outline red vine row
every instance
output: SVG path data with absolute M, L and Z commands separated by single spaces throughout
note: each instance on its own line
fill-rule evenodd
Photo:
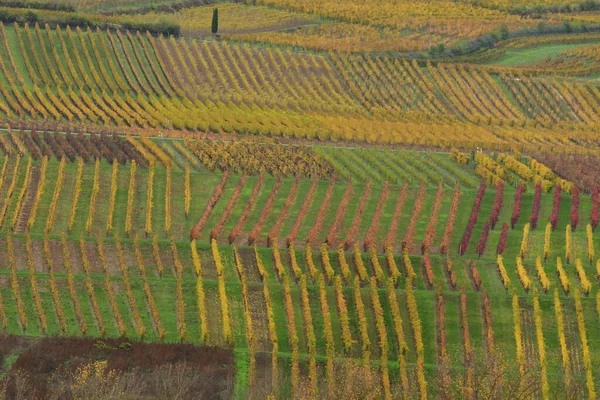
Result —
M 227 182 L 229 176 L 229 172 L 225 172 L 222 177 L 220 184 L 216 187 L 214 192 L 207 205 L 200 219 L 196 224 L 190 231 L 190 240 L 194 240 L 198 239 L 201 235 L 201 231 L 208 219 L 212 210 L 220 198 L 223 192 L 225 186 Z

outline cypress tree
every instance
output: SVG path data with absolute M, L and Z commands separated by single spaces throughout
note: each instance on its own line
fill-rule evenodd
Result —
M 218 8 L 215 8 L 213 11 L 212 24 L 211 30 L 213 35 L 218 33 Z

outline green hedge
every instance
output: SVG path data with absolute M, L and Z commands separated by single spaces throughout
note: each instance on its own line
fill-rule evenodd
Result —
M 147 31 L 154 35 L 179 36 L 181 30 L 179 25 L 164 21 L 152 22 L 134 22 L 123 18 L 73 12 L 69 12 L 12 8 L 0 7 L 0 21 L 6 24 L 11 24 L 15 22 L 22 24 L 25 23 L 45 25 L 66 27 L 67 26 L 73 27 L 78 26 L 83 28 L 88 27 L 106 29 L 124 29 L 140 31 Z

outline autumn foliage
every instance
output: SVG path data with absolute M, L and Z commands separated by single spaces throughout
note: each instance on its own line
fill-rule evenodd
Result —
M 317 241 L 317 237 L 321 229 L 324 222 L 325 216 L 333 195 L 336 180 L 334 175 L 331 179 L 324 198 L 317 214 L 316 219 L 312 227 L 306 240 L 307 243 L 313 243 Z
M 507 237 L 509 229 L 508 223 L 504 223 L 500 234 L 500 238 L 497 246 L 497 250 L 496 253 L 500 255 L 501 253 L 502 255 L 504 251 L 506 246 Z
M 519 184 L 516 191 L 514 201 L 513 212 L 511 218 L 511 229 L 514 229 L 516 224 L 518 221 L 520 215 L 521 209 L 521 203 L 523 194 L 525 187 L 523 183 L 519 183 Z
M 318 180 L 314 179 L 310 187 L 308 192 L 305 197 L 301 208 L 296 218 L 296 220 L 286 240 L 287 247 L 292 246 L 295 241 L 297 237 L 300 227 L 309 208 L 312 203 L 314 196 L 316 190 L 318 185 Z
M 226 221 L 235 206 L 243 188 L 244 184 L 246 180 L 246 175 L 242 175 L 237 184 L 227 204 L 225 210 L 221 214 L 217 223 L 213 228 L 210 233 L 210 240 L 214 239 L 217 240 L 223 229 Z
M 482 182 L 476 195 L 470 216 L 468 222 L 467 226 L 464 233 L 459 246 L 459 255 L 463 255 L 466 251 L 474 228 L 477 221 L 477 219 L 482 200 L 486 189 L 486 183 Z
M 439 184 L 437 189 L 431 214 L 427 227 L 426 231 L 425 236 L 421 245 L 421 249 L 423 254 L 429 250 L 432 245 L 435 238 L 438 221 L 439 212 L 441 208 L 443 197 L 443 185 Z
M 425 182 L 422 182 L 418 192 L 417 197 L 413 206 L 413 210 L 410 221 L 403 240 L 402 244 L 402 248 L 410 251 L 413 242 L 413 238 L 415 233 L 416 225 L 417 221 L 423 206 L 423 202 L 426 192 L 426 187 Z
M 480 258 L 482 256 L 485 250 L 490 229 L 490 222 L 486 221 L 483 227 L 479 241 L 477 245 L 477 254 Z
M 272 227 L 267 236 L 267 245 L 270 246 L 274 243 L 278 241 L 279 233 L 284 222 L 289 212 L 290 207 L 294 203 L 299 183 L 299 179 L 296 179 L 293 184 L 291 189 L 286 198 L 285 202 L 281 211 L 274 226 Z
M 490 222 L 490 229 L 494 229 L 498 221 L 499 215 L 502 208 L 504 191 L 504 181 L 499 181 L 496 186 L 496 193 L 492 209 L 489 220 Z
M 598 186 L 594 186 L 594 188 L 592 194 L 592 208 L 590 220 L 593 231 L 595 231 L 598 225 L 599 218 L 600 212 L 600 197 L 599 190 Z
M 345 248 L 348 249 L 355 241 L 359 230 L 363 212 L 365 208 L 372 189 L 371 181 L 368 181 L 362 194 L 359 203 L 357 210 L 353 214 L 353 218 L 351 226 L 345 237 L 343 243 Z
M 459 202 L 461 194 L 460 189 L 456 184 L 454 192 L 450 211 L 440 246 L 440 254 L 447 254 L 450 243 L 451 237 L 456 219 L 458 210 Z
M 393 247 L 396 238 L 396 234 L 398 227 L 399 220 L 401 216 L 404 206 L 406 198 L 407 192 L 407 184 L 403 184 L 398 197 L 388 232 L 384 241 L 386 248 Z
M 536 229 L 539 217 L 541 201 L 542 188 L 540 182 L 535 186 L 535 190 L 530 221 L 531 229 Z
M 238 238 L 242 231 L 244 223 L 246 221 L 262 187 L 264 182 L 264 176 L 265 175 L 261 174 L 254 187 L 250 197 L 248 200 L 244 209 L 236 224 L 229 234 L 228 237 L 229 244 L 231 244 Z
M 555 189 L 554 196 L 553 208 L 552 213 L 550 218 L 550 222 L 553 230 L 556 229 L 558 222 L 559 211 L 561 199 L 561 186 L 557 185 Z
M 353 189 L 353 183 L 352 179 L 350 179 L 338 206 L 334 221 L 325 240 L 328 245 L 333 247 L 337 244 L 339 229 L 345 216 L 347 211 L 347 207 L 350 200 Z
M 376 206 L 376 209 L 374 214 L 368 231 L 365 237 L 363 247 L 365 251 L 369 250 L 371 247 L 376 245 L 377 235 L 380 223 L 380 219 L 383 212 L 383 207 L 386 200 L 388 196 L 389 190 L 389 183 L 390 182 L 386 181 L 383 188 Z
M 229 174 L 228 172 L 225 172 L 222 177 L 220 184 L 216 187 L 200 219 L 196 224 L 190 231 L 190 240 L 198 239 L 201 235 L 202 229 L 208 220 L 211 212 L 220 198 L 224 190 L 224 188 L 228 180 Z
M 265 204 L 257 221 L 248 235 L 248 243 L 253 245 L 258 238 L 261 232 L 263 226 L 270 213 L 272 208 L 279 189 L 281 187 L 282 181 L 281 179 L 278 179 L 270 193 Z
M 570 221 L 572 229 L 572 230 L 576 230 L 579 220 L 579 212 L 580 200 L 579 189 L 580 188 L 576 187 L 573 189 L 572 198 L 572 203 L 570 217 Z
M 426 280 L 429 288 L 433 287 L 434 281 L 434 274 L 430 258 L 428 253 L 424 253 L 426 254 L 423 257 L 423 264 Z

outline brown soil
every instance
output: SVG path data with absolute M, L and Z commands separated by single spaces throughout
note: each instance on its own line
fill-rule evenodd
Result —
M 176 273 L 175 269 L 173 265 L 173 259 L 171 250 L 163 246 L 163 247 L 159 246 L 160 252 L 159 250 L 159 255 L 161 260 L 163 264 L 164 272 L 163 271 L 164 276 L 171 276 L 175 277 Z M 183 264 L 182 258 L 180 254 L 180 260 Z M 157 263 L 154 260 L 153 265 Z M 148 251 L 154 251 L 152 249 Z M 190 257 L 191 259 L 191 254 Z
M 98 254 L 97 245 L 95 242 L 85 242 L 87 259 L 89 260 L 91 273 L 103 273 L 103 268 L 101 264 L 100 259 Z
M 79 242 L 67 241 L 72 271 L 74 274 L 81 273 L 84 271 Z
M 39 241 L 32 241 L 32 251 L 35 268 L 37 272 L 48 272 L 48 267 L 46 263 L 44 251 L 43 246 L 43 242 Z
M 213 393 L 207 398 L 216 398 L 218 393 L 225 394 L 234 386 L 230 383 L 235 373 L 233 351 L 226 349 L 194 346 L 185 344 L 164 344 L 154 343 L 150 344 L 135 342 L 123 339 L 110 339 L 58 338 L 28 339 L 4 335 L 0 340 L 0 359 L 18 351 L 19 356 L 8 372 L 9 377 L 21 370 L 29 376 L 29 393 L 32 398 L 47 398 L 54 382 L 49 378 L 59 370 L 62 377 L 74 372 L 83 365 L 102 360 L 108 361 L 107 369 L 119 372 L 138 372 L 141 377 L 154 371 L 163 365 L 184 363 L 200 373 L 202 378 L 195 381 L 191 393 Z M 13 398 L 15 389 L 13 378 L 8 385 L 8 398 Z M 142 398 L 155 398 L 156 393 L 146 392 Z
M 249 282 L 261 282 L 261 277 L 258 269 L 254 252 L 254 249 L 250 248 L 240 248 L 238 250 L 247 280 Z
M 199 255 L 201 259 L 202 271 L 202 278 L 210 280 L 217 280 L 217 276 L 216 267 L 212 255 L 211 250 L 199 250 Z
M 53 265 L 55 273 L 61 273 L 65 272 L 62 251 L 61 242 L 54 240 L 49 240 L 49 247 L 50 251 L 53 261 Z
M 26 250 L 25 241 L 18 238 L 12 237 L 15 260 L 17 270 L 23 270 L 28 271 L 28 262 Z
M 8 276 L 0 276 L 0 287 L 5 288 L 10 288 L 10 277 Z
M 133 248 L 133 244 L 126 243 L 122 243 L 123 256 L 125 263 L 127 267 L 136 266 L 137 262 L 135 257 L 135 253 Z
M 104 255 L 106 259 L 107 267 L 110 275 L 121 275 L 121 269 L 119 263 L 118 257 L 116 251 L 116 246 L 112 244 L 104 243 Z
M 271 351 L 271 343 L 269 338 L 268 321 L 264 299 L 262 285 L 260 286 L 248 286 L 248 299 L 250 306 L 256 349 L 258 351 Z
M 153 275 L 159 276 L 158 271 L 156 268 L 156 264 L 153 253 L 153 248 L 151 244 L 149 245 L 140 245 L 140 251 L 142 255 L 143 262 L 147 273 L 150 277 Z M 169 264 L 164 264 L 165 268 Z M 171 260 L 170 264 L 174 264 Z M 171 254 L 169 250 L 168 254 Z M 137 259 L 136 264 L 137 266 Z M 171 259 L 172 261 L 172 256 Z

